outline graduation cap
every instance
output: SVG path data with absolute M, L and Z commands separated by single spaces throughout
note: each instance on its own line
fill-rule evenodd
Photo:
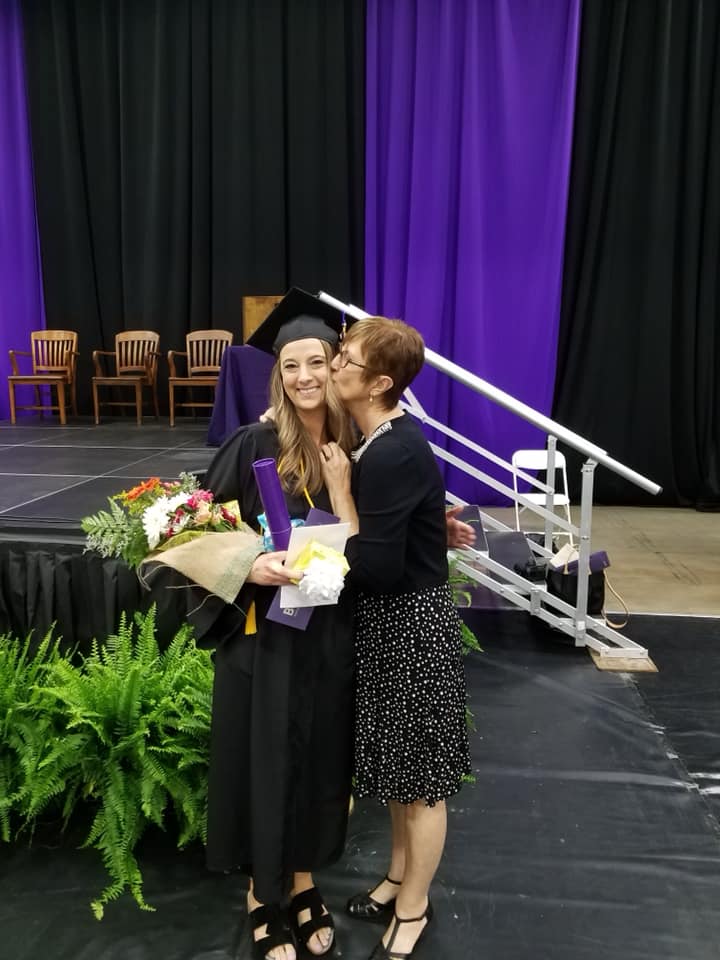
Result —
M 335 347 L 344 333 L 346 325 L 346 316 L 344 312 L 302 289 L 293 287 L 285 296 L 247 340 L 247 344 L 271 354 L 278 355 L 283 346 L 294 341 L 313 338 L 326 341 Z

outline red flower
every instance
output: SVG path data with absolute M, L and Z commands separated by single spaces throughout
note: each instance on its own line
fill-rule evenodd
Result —
M 237 517 L 229 512 L 226 508 L 221 505 L 220 508 L 222 518 L 234 528 L 237 526 Z

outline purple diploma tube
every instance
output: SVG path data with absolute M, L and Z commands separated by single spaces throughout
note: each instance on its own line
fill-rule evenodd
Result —
M 274 459 L 267 458 L 254 461 L 252 466 L 273 544 L 275 551 L 286 550 L 289 543 L 291 531 L 291 524 Z

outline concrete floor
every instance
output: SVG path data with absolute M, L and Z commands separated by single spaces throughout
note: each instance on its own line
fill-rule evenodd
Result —
M 593 511 L 592 548 L 607 551 L 611 564 L 607 574 L 614 589 L 623 597 L 631 613 L 653 613 L 720 617 L 720 513 L 702 513 L 688 509 L 596 506 Z M 514 514 L 511 509 L 483 508 L 488 513 L 514 527 Z M 608 594 L 607 611 L 621 609 L 616 600 Z M 572 510 L 573 522 L 579 523 L 579 512 Z M 538 529 L 527 523 L 523 520 L 523 528 Z

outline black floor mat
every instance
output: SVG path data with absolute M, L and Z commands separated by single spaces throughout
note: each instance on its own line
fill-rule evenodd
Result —
M 633 618 L 633 638 L 647 646 L 662 672 L 654 676 L 598 672 L 585 652 L 540 636 L 522 613 L 471 613 L 485 651 L 467 660 L 468 686 L 477 729 L 472 745 L 476 781 L 451 801 L 448 845 L 433 888 L 437 922 L 416 954 L 417 958 L 519 960 L 716 960 L 720 941 L 720 836 L 710 794 L 701 791 L 699 773 L 717 771 L 715 692 L 720 662 L 720 624 L 716 621 L 651 617 Z M 250 956 L 244 934 L 243 879 L 207 874 L 199 847 L 178 854 L 160 833 L 152 833 L 140 848 L 146 898 L 158 910 L 142 914 L 127 896 L 109 907 L 104 921 L 95 922 L 87 904 L 103 885 L 103 870 L 95 853 L 75 849 L 69 838 L 58 850 L 36 843 L 31 849 L 18 842 L 0 849 L 2 956 L 8 960 L 203 960 Z M 344 860 L 317 877 L 338 925 L 338 955 L 351 960 L 367 958 L 380 930 L 346 919 L 341 908 L 348 895 L 367 888 L 385 872 L 388 843 L 387 813 L 366 800 L 352 816 Z

